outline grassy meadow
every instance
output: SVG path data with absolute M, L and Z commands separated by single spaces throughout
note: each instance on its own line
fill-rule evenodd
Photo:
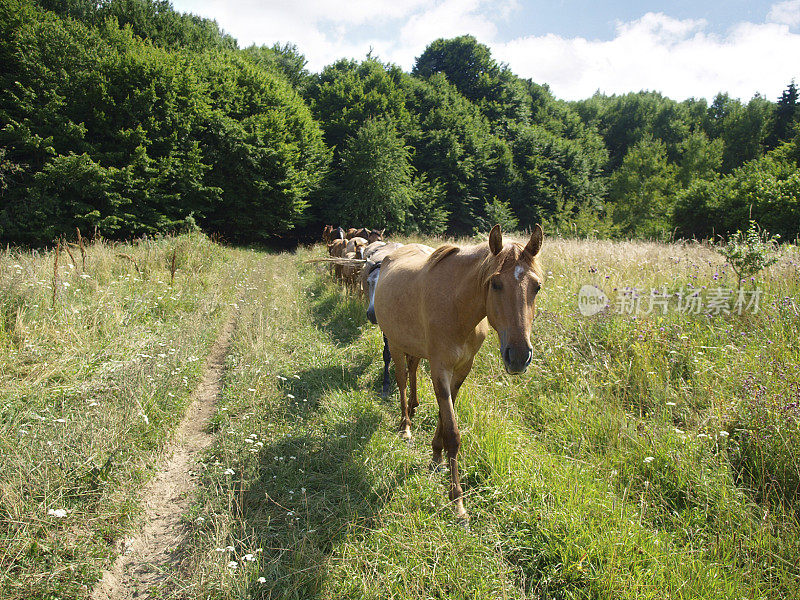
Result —
M 249 270 L 259 259 L 251 253 L 227 250 L 198 235 L 120 245 L 100 242 L 81 248 L 61 249 L 56 263 L 55 252 L 0 251 L 0 530 L 0 596 L 4 599 L 83 598 L 117 551 L 119 537 L 130 529 L 140 509 L 137 494 L 152 472 L 165 440 L 180 420 L 192 389 L 196 385 L 208 349 L 241 293 Z M 174 256 L 174 280 L 170 283 Z
M 587 318 L 578 312 L 578 291 L 583 284 L 597 284 L 614 301 L 623 288 L 682 290 L 737 286 L 724 260 L 705 245 L 546 239 L 541 258 L 547 275 L 533 329 L 534 360 L 523 377 L 504 374 L 494 333 L 486 341 L 456 403 L 463 438 L 460 459 L 469 527 L 459 526 L 447 501 L 447 474 L 427 470 L 437 410 L 425 363 L 420 371 L 420 398 L 411 443 L 398 439 L 398 394 L 380 399 L 382 335 L 365 318 L 364 305 L 334 284 L 324 267 L 303 262 L 324 254 L 320 246 L 279 254 L 221 248 L 196 235 L 118 247 L 100 244 L 88 249 L 85 278 L 79 268 L 61 264 L 55 309 L 51 305 L 53 255 L 7 252 L 0 255 L 0 454 L 0 595 L 4 598 L 82 598 L 115 552 L 114 540 L 136 524 L 136 490 L 151 473 L 155 457 L 179 417 L 216 331 L 237 302 L 237 327 L 212 428 L 217 440 L 205 456 L 198 495 L 184 521 L 191 531 L 181 570 L 160 597 L 219 599 L 248 598 L 800 598 L 800 308 L 800 252 L 785 246 L 779 261 L 752 283 L 763 290 L 759 311 L 717 315 L 652 312 L 635 317 L 608 310 Z M 170 287 L 167 261 L 177 243 L 187 258 Z M 138 269 L 120 253 L 137 257 Z

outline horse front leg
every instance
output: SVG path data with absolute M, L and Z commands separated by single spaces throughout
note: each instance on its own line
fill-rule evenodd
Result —
M 447 451 L 450 474 L 450 483 L 449 498 L 455 505 L 455 511 L 457 518 L 465 521 L 468 517 L 463 504 L 463 492 L 460 481 L 457 458 L 461 443 L 461 437 L 451 396 L 451 385 L 453 373 L 449 370 L 432 366 L 431 373 L 439 410 L 439 425 L 436 430 L 440 437 L 443 447 Z M 436 452 L 436 446 L 434 446 L 434 459 Z M 441 449 L 439 455 L 441 460 Z

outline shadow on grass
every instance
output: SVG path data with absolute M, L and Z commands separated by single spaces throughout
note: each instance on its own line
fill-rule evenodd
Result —
M 347 347 L 361 335 L 361 327 L 367 323 L 366 314 L 366 308 L 361 301 L 354 297 L 345 296 L 337 289 L 325 284 L 323 280 L 317 280 L 306 292 L 310 297 L 311 308 L 315 326 L 326 333 L 337 347 Z
M 287 379 L 282 387 L 287 393 L 287 412 L 298 417 L 306 418 L 319 407 L 320 399 L 331 392 L 348 392 L 352 393 L 358 390 L 358 380 L 372 363 L 372 359 L 362 354 L 356 359 L 356 363 L 351 365 L 339 365 L 309 368 L 298 372 L 298 378 L 292 377 Z
M 318 598 L 326 576 L 328 557 L 352 527 L 370 528 L 391 494 L 377 494 L 364 457 L 365 447 L 381 422 L 381 415 L 376 411 L 368 409 L 361 412 L 353 422 L 339 423 L 316 434 L 287 437 L 264 449 L 259 478 L 253 486 L 241 496 L 241 509 L 249 530 L 254 533 L 256 542 L 263 550 L 261 558 L 261 575 L 267 582 L 254 585 L 250 592 L 254 598 Z M 402 484 L 403 475 L 399 474 L 390 489 Z

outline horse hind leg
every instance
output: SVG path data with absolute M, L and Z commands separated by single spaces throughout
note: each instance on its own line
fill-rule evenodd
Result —
M 383 355 L 384 366 L 383 375 L 383 383 L 381 396 L 385 399 L 389 396 L 390 386 L 390 380 L 389 367 L 391 359 L 391 354 L 389 348 L 388 341 L 385 335 L 383 337 L 384 342 Z
M 417 370 L 420 362 L 420 358 L 407 355 L 407 363 L 409 374 L 410 386 L 409 409 L 409 417 L 413 418 L 415 413 L 415 409 L 419 406 L 417 388 Z
M 410 421 L 406 393 L 406 386 L 408 379 L 408 373 L 406 361 L 404 353 L 399 352 L 395 350 L 393 351 L 390 344 L 390 352 L 395 364 L 395 374 L 399 392 L 401 413 L 400 433 L 400 437 L 404 439 L 411 439 Z

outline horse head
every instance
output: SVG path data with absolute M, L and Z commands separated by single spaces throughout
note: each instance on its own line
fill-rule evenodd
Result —
M 526 246 L 512 242 L 504 245 L 500 225 L 495 225 L 489 234 L 489 254 L 484 282 L 486 293 L 486 307 L 489 324 L 498 332 L 501 354 L 506 371 L 510 374 L 524 373 L 532 358 L 532 348 L 530 340 L 531 326 L 535 311 L 536 296 L 542 284 L 543 278 L 537 259 L 543 240 L 542 227 L 536 225 Z

